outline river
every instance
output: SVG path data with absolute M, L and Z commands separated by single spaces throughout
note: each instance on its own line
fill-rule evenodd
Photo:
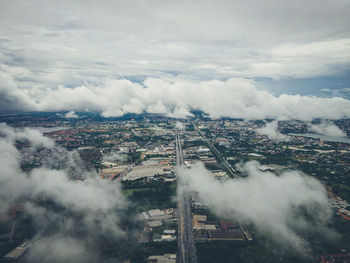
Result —
M 295 133 L 288 133 L 288 135 L 295 136 L 299 136 L 306 137 L 310 138 L 319 139 L 323 141 L 336 142 L 349 143 L 350 145 L 350 139 L 347 137 L 336 137 L 324 135 L 312 133 L 297 134 Z

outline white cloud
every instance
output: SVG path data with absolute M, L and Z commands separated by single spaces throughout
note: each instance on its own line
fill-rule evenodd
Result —
M 31 145 L 36 148 L 38 147 L 53 148 L 54 146 L 54 142 L 50 139 L 47 137 L 43 136 L 41 132 L 40 131 L 28 128 L 20 129 L 14 129 L 4 123 L 0 123 L 0 135 L 5 136 L 6 139 L 11 143 L 15 143 L 16 140 L 26 139 L 30 141 Z
M 31 103 L 28 99 L 29 93 L 28 95 L 28 90 L 24 89 L 19 89 L 12 76 L 7 73 L 0 71 L 0 111 L 23 110 L 27 110 L 31 107 Z
M 256 90 L 253 82 L 246 79 L 269 78 L 306 78 L 344 75 L 350 69 L 350 33 L 349 2 L 345 0 L 336 1 L 324 0 L 321 4 L 315 0 L 303 4 L 293 1 L 244 1 L 212 0 L 189 3 L 184 0 L 159 4 L 157 0 L 153 0 L 146 5 L 133 0 L 125 2 L 106 1 L 102 4 L 97 4 L 93 1 L 70 1 L 50 2 L 39 0 L 26 2 L 5 0 L 0 2 L 0 59 L 2 64 L 0 68 L 0 111 L 23 110 L 56 110 L 79 111 L 92 110 L 101 111 L 104 116 L 120 116 L 127 112 L 136 113 L 144 112 L 161 113 L 170 117 L 181 118 L 191 116 L 190 109 L 201 109 L 215 118 L 223 116 L 245 118 L 283 117 L 309 119 L 319 117 L 333 119 L 349 116 L 349 102 L 338 98 L 322 99 L 315 97 L 295 96 L 283 94 L 277 98 L 268 92 Z M 348 98 L 348 91 L 332 89 L 334 95 Z M 142 84 L 129 80 L 144 80 Z
M 43 195 L 54 200 L 63 206 L 69 207 L 79 211 L 100 211 L 101 213 L 109 211 L 118 205 L 121 209 L 125 205 L 122 194 L 119 190 L 119 185 L 107 181 L 102 179 L 93 171 L 87 171 L 83 174 L 84 180 L 79 182 L 70 179 L 65 170 L 57 170 L 46 167 L 37 168 L 32 170 L 29 177 L 20 171 L 20 153 L 14 146 L 15 140 L 22 139 L 26 139 L 30 141 L 33 146 L 39 146 L 49 148 L 55 150 L 57 146 L 48 138 L 42 135 L 38 130 L 34 130 L 27 128 L 24 130 L 16 130 L 4 124 L 0 124 L 0 134 L 4 137 L 0 137 L 0 141 L 4 150 L 1 154 L 0 159 L 2 163 L 1 182 L 2 193 L 6 193 L 7 185 L 18 182 L 18 188 L 23 190 L 15 192 L 19 196 L 29 194 L 33 197 Z M 65 151 L 63 148 L 59 154 L 66 158 L 66 166 L 75 166 L 79 164 L 72 158 L 78 158 L 77 156 Z M 6 202 L 6 194 L 2 195 L 4 205 Z M 55 160 L 57 161 L 58 156 L 54 156 Z
M 190 108 L 189 104 L 186 108 L 182 107 L 175 107 L 175 109 L 174 110 L 170 109 L 167 113 L 166 115 L 171 118 L 185 119 L 186 118 L 195 116 L 191 113 L 190 112 Z
M 186 127 L 185 126 L 182 122 L 178 121 L 176 121 L 175 126 L 177 129 L 182 130 Z
M 329 121 L 324 121 L 319 124 L 309 124 L 308 127 L 309 131 L 323 135 L 325 135 L 333 137 L 346 137 L 346 133 L 333 123 Z
M 215 180 L 208 170 L 205 169 L 203 164 L 198 162 L 190 169 L 183 168 L 179 170 L 179 174 L 185 185 L 188 189 L 199 193 L 199 197 L 205 202 L 212 212 L 221 217 L 233 220 L 239 220 L 246 224 L 251 222 L 262 233 L 275 240 L 277 244 L 302 251 L 307 247 L 307 241 L 304 234 L 311 232 L 322 234 L 324 237 L 332 234 L 326 227 L 327 223 L 331 216 L 331 212 L 328 206 L 328 200 L 326 191 L 322 184 L 316 180 L 298 171 L 287 171 L 278 176 L 268 172 L 262 172 L 258 169 L 259 163 L 255 162 L 249 162 L 244 165 L 243 168 L 248 177 L 240 180 L 231 179 L 222 182 Z M 309 218 L 303 216 L 301 210 L 309 216 Z
M 67 112 L 65 115 L 64 114 L 65 118 L 78 118 L 78 115 L 74 112 L 76 111 L 71 111 Z
M 310 0 L 301 5 L 298 1 L 244 1 L 212 0 L 189 3 L 184 0 L 159 4 L 157 0 L 141 4 L 137 1 L 118 2 L 105 0 L 103 4 L 97 4 L 93 1 L 70 1 L 50 2 L 40 0 L 28 2 L 4 0 L 0 5 L 0 29 L 2 33 L 0 44 L 0 57 L 5 65 L 16 67 L 9 70 L 21 86 L 48 86 L 55 87 L 59 84 L 74 86 L 78 86 L 84 83 L 115 76 L 142 76 L 161 77 L 172 74 L 202 79 L 240 77 L 301 77 L 339 75 L 349 70 L 349 42 L 350 36 L 348 15 L 350 8 L 349 2 L 345 0 L 336 1 L 325 0 L 320 3 L 315 0 Z
M 109 155 L 104 155 L 103 157 L 103 161 L 110 162 L 121 161 L 123 162 L 127 160 L 127 154 L 123 153 L 125 154 L 113 152 L 111 153 L 107 154 Z
M 0 85 L 0 92 L 4 94 L 3 98 L 11 98 L 11 110 L 18 104 L 22 108 L 21 101 L 26 101 L 26 110 L 55 111 L 99 111 L 104 117 L 120 116 L 126 113 L 141 113 L 145 111 L 164 114 L 170 117 L 179 118 L 185 118 L 192 115 L 189 110 L 200 110 L 208 114 L 212 118 L 228 117 L 250 119 L 276 118 L 310 120 L 314 118 L 335 119 L 350 117 L 350 101 L 339 97 L 325 98 L 310 96 L 290 95 L 284 94 L 275 96 L 266 91 L 258 90 L 252 80 L 240 78 L 232 78 L 225 81 L 214 80 L 208 81 L 198 81 L 177 77 L 167 78 L 147 78 L 142 84 L 123 79 L 108 79 L 98 84 L 90 84 L 73 88 L 60 86 L 56 90 L 48 89 L 32 92 L 28 89 L 9 88 Z M 4 72 L 5 80 L 7 75 Z
M 68 257 L 81 255 L 75 262 L 86 262 L 87 255 L 93 251 L 87 247 L 98 234 L 116 240 L 124 236 L 124 232 L 120 227 L 120 219 L 123 215 L 127 205 L 118 183 L 101 179 L 95 171 L 88 171 L 79 165 L 79 161 L 76 152 L 68 152 L 61 148 L 56 147 L 53 142 L 36 130 L 16 130 L 6 125 L 0 124 L 0 164 L 2 168 L 0 172 L 0 213 L 5 214 L 14 203 L 25 202 L 25 213 L 30 215 L 37 227 L 38 234 L 33 240 L 39 240 L 31 251 L 29 258 L 36 258 L 35 262 L 66 262 Z M 24 154 L 15 148 L 15 140 L 25 139 L 30 141 L 32 147 L 48 147 L 45 156 L 50 155 L 56 165 L 62 161 L 67 170 L 52 169 L 49 162 L 42 167 L 36 168 L 25 174 L 20 167 Z M 69 174 L 69 168 L 77 169 L 83 180 L 79 181 L 72 180 Z M 50 200 L 61 208 L 56 210 L 41 204 L 38 200 Z M 80 234 L 84 233 L 83 237 L 77 238 L 74 234 L 78 226 Z M 57 253 L 67 246 L 71 247 L 64 253 Z M 46 236 L 48 227 L 51 233 L 50 237 Z M 54 223 L 55 228 L 51 228 Z
M 262 135 L 266 135 L 267 136 L 271 139 L 279 141 L 285 141 L 289 139 L 289 138 L 287 135 L 283 134 L 278 131 L 278 121 L 277 120 L 267 123 L 266 124 L 264 127 L 256 129 L 256 132 Z
M 59 236 L 54 238 L 45 238 L 38 241 L 33 245 L 29 251 L 27 258 L 28 262 L 34 262 L 53 263 L 74 262 L 78 263 L 93 262 L 98 262 L 97 255 L 92 252 L 84 243 L 72 238 Z
M 285 77 L 289 75 L 291 77 L 304 78 L 322 76 L 335 76 L 339 75 L 339 68 L 346 68 L 349 66 L 350 54 L 350 39 L 339 39 L 335 40 L 321 41 L 298 44 L 285 44 L 273 48 L 266 52 L 269 56 L 268 60 L 254 63 L 252 68 L 256 70 L 253 74 L 257 75 L 275 77 Z

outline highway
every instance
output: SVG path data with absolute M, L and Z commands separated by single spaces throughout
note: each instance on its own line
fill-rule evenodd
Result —
M 232 177 L 238 180 L 241 180 L 234 168 L 233 168 L 216 148 L 203 133 L 194 123 L 192 123 L 196 131 L 200 134 L 203 139 L 208 145 L 211 150 L 218 158 L 221 162 L 226 168 L 229 173 L 230 173 Z M 240 228 L 245 237 L 248 241 L 252 240 L 252 238 L 249 232 L 248 231 L 247 227 L 240 222 L 239 221 L 240 227 Z
M 196 249 L 192 229 L 192 221 L 191 206 L 190 201 L 189 194 L 185 187 L 182 187 L 184 183 L 181 178 L 177 173 L 178 193 L 178 250 L 178 263 L 197 263 Z M 180 168 L 184 166 L 183 157 L 182 146 L 180 137 L 180 133 L 177 128 L 175 132 L 176 136 L 176 174 Z
M 222 155 L 216 148 L 202 132 L 193 124 L 194 127 L 197 132 L 198 130 L 198 132 L 206 143 L 207 143 L 209 147 L 218 158 L 221 162 L 226 168 L 227 170 L 231 175 L 233 177 L 236 179 L 240 180 L 240 178 L 237 173 L 231 165 L 227 161 Z

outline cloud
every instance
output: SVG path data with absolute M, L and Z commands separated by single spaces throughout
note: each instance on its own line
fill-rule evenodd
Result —
M 27 100 L 31 110 L 50 111 L 59 111 L 63 110 L 76 111 L 99 111 L 102 116 L 109 117 L 121 116 L 126 113 L 138 113 L 147 112 L 164 114 L 176 118 L 184 118 L 192 115 L 190 110 L 200 110 L 206 113 L 212 118 L 228 117 L 250 119 L 278 118 L 308 120 L 315 118 L 336 119 L 350 117 L 350 101 L 339 97 L 325 98 L 310 96 L 291 95 L 283 94 L 276 97 L 267 91 L 257 89 L 254 81 L 242 78 L 232 78 L 225 81 L 216 80 L 206 81 L 198 81 L 176 77 L 170 78 L 147 78 L 142 84 L 123 79 L 107 79 L 97 85 L 86 85 L 73 88 L 60 86 L 54 90 L 48 89 L 30 94 L 28 90 L 18 91 L 18 96 Z M 12 105 L 16 105 L 15 98 Z
M 66 262 L 82 263 L 85 262 L 98 262 L 97 254 L 96 256 L 90 251 L 88 247 L 84 246 L 84 243 L 80 242 L 76 239 L 59 236 L 58 237 L 41 239 L 34 244 L 29 251 L 27 258 L 27 262 L 38 262 L 38 261 L 46 263 L 47 262 L 57 263 Z
M 123 153 L 125 154 L 119 153 L 114 152 L 107 155 L 104 155 L 103 157 L 103 161 L 110 162 L 121 161 L 123 162 L 127 160 L 127 154 Z
M 85 248 L 90 246 L 98 235 L 117 240 L 124 237 L 124 232 L 120 226 L 120 221 L 123 216 L 128 204 L 121 191 L 119 183 L 102 180 L 95 171 L 88 170 L 84 167 L 78 167 L 82 164 L 76 152 L 68 152 L 64 149 L 58 147 L 48 138 L 43 136 L 39 131 L 26 128 L 25 130 L 14 129 L 4 124 L 0 124 L 0 164 L 2 168 L 0 174 L 0 213 L 5 215 L 10 207 L 18 202 L 25 203 L 25 213 L 30 216 L 38 228 L 38 232 L 34 240 L 40 240 L 33 250 L 32 256 L 39 255 L 43 249 L 48 248 L 44 255 L 31 262 L 51 262 L 50 258 L 56 262 L 65 262 L 68 255 L 64 253 L 60 256 L 57 248 L 71 244 L 71 248 L 67 250 L 72 256 L 81 254 Z M 19 165 L 24 161 L 24 152 L 36 150 L 45 151 L 42 155 L 48 159 L 42 166 L 24 174 Z M 16 141 L 25 139 L 30 142 L 30 148 L 25 148 L 20 151 L 16 147 Z M 65 170 L 58 170 L 50 165 L 56 165 L 61 162 Z M 54 205 L 44 206 L 42 201 L 50 201 Z M 77 171 L 76 176 L 71 176 L 72 168 Z M 42 241 L 48 238 L 50 239 L 49 243 Z M 79 231 L 80 238 L 74 235 Z M 51 228 L 54 223 L 55 227 Z M 58 207 L 59 209 L 51 208 Z
M 187 108 L 183 107 L 175 107 L 175 109 L 171 109 L 166 113 L 166 117 L 167 116 L 171 118 L 185 119 L 186 118 L 195 116 L 190 112 L 190 106 L 185 107 Z
M 270 76 L 274 78 L 284 77 L 287 75 L 293 76 L 299 78 L 307 78 L 321 76 L 319 75 L 335 76 L 339 75 L 338 69 L 342 67 L 347 68 L 349 64 L 348 62 L 350 58 L 350 39 L 339 39 L 335 40 L 327 40 L 296 44 L 283 44 L 266 51 L 271 57 L 264 61 L 253 63 L 252 68 L 257 71 L 254 75 L 259 75 L 258 70 L 261 76 Z M 333 57 L 339 58 L 334 61 Z
M 346 76 L 350 68 L 350 20 L 349 16 L 350 4 L 344 0 L 338 1 L 324 0 L 321 5 L 315 0 L 302 4 L 292 1 L 246 1 L 210 0 L 199 3 L 189 3 L 183 0 L 159 5 L 156 0 L 147 5 L 132 1 L 123 2 L 105 1 L 103 5 L 98 5 L 93 1 L 64 1 L 48 3 L 42 0 L 26 2 L 5 0 L 0 2 L 0 62 L 0 111 L 60 110 L 65 111 L 98 111 L 107 117 L 120 116 L 126 113 L 161 113 L 173 118 L 185 118 L 192 115 L 190 110 L 198 109 L 208 113 L 212 118 L 227 117 L 252 119 L 275 118 L 278 114 L 288 118 L 306 119 L 319 118 L 335 119 L 349 116 L 349 100 L 338 98 L 324 98 L 283 94 L 275 96 L 269 92 L 256 89 L 254 80 L 261 84 L 265 78 L 280 80 Z M 329 95 L 349 98 L 344 84 L 329 88 L 333 91 Z M 318 94 L 314 87 L 310 93 Z
M 0 138 L 0 142 L 2 146 L 1 159 L 3 169 L 1 173 L 2 185 L 1 183 L 3 204 L 5 204 L 8 185 L 15 184 L 18 180 L 18 188 L 23 190 L 15 193 L 19 197 L 29 194 L 33 197 L 42 195 L 54 200 L 61 205 L 71 208 L 77 211 L 94 211 L 107 212 L 115 207 L 123 208 L 126 204 L 118 184 L 109 182 L 100 178 L 94 171 L 88 171 L 83 174 L 83 181 L 77 181 L 71 180 L 65 170 L 56 170 L 49 167 L 42 167 L 31 170 L 30 177 L 20 171 L 20 161 L 21 155 L 14 145 L 16 140 L 23 138 L 28 140 L 35 145 L 54 147 L 54 143 L 49 138 L 45 137 L 37 130 L 32 130 L 27 128 L 23 131 L 14 129 L 4 124 L 0 125 L 0 134 L 4 136 Z M 62 149 L 58 154 L 65 156 L 67 169 L 71 166 L 80 165 L 72 158 L 79 158 Z M 58 156 L 53 156 L 56 160 Z
M 200 197 L 209 208 L 213 212 L 217 215 L 228 219 L 241 221 L 246 224 L 253 224 L 259 232 L 274 240 L 279 245 L 300 250 L 307 246 L 306 233 L 321 233 L 326 236 L 331 233 L 326 227 L 331 214 L 328 204 L 328 200 L 326 191 L 323 185 L 315 179 L 304 174 L 298 171 L 287 171 L 278 176 L 268 172 L 262 172 L 258 169 L 259 163 L 254 161 L 247 163 L 242 167 L 247 177 L 240 180 L 230 179 L 226 181 L 222 182 L 215 180 L 208 170 L 205 169 L 203 164 L 198 162 L 190 169 L 183 168 L 179 170 L 179 174 L 185 185 L 189 190 L 198 192 Z
M 67 118 L 78 118 L 78 116 L 74 111 L 70 111 L 68 112 L 64 115 L 66 119 Z
M 278 121 L 276 120 L 271 122 L 266 123 L 266 124 L 264 127 L 256 129 L 256 132 L 262 135 L 265 135 L 271 139 L 279 141 L 285 141 L 289 140 L 289 137 L 287 135 L 283 134 L 278 131 Z
M 20 129 L 14 129 L 4 123 L 0 123 L 0 135 L 4 136 L 7 140 L 7 141 L 11 143 L 15 143 L 16 140 L 26 139 L 30 142 L 32 147 L 37 148 L 39 147 L 52 148 L 54 147 L 54 142 L 50 139 L 47 137 L 43 136 L 41 132 L 40 131 L 28 128 Z
M 7 0 L 1 2 L 0 29 L 2 33 L 0 49 L 0 59 L 7 65 L 17 67 L 10 72 L 23 85 L 33 84 L 43 87 L 61 84 L 73 86 L 111 76 L 145 76 L 161 77 L 169 74 L 191 76 L 201 79 L 239 77 L 305 77 L 344 74 L 349 67 L 349 44 L 350 35 L 348 27 L 350 20 L 347 15 L 350 8 L 348 1 L 338 1 L 324 0 L 321 5 L 315 0 L 311 0 L 301 6 L 299 2 L 269 0 L 262 3 L 258 1 L 234 1 L 222 0 L 218 3 L 212 0 L 196 3 L 189 3 L 183 0 L 159 5 L 156 0 L 148 5 L 134 1 L 123 2 L 105 1 L 103 5 L 98 5 L 92 1 L 64 1 L 49 3 L 41 0 L 25 3 Z M 298 14 L 297 21 L 294 14 Z
M 334 137 L 345 137 L 347 136 L 345 132 L 343 131 L 337 126 L 333 123 L 329 121 L 324 121 L 319 124 L 309 124 L 308 127 L 309 131 L 323 135 Z
M 176 121 L 175 126 L 177 129 L 182 130 L 185 128 L 184 124 L 182 122 L 178 121 Z
M 27 90 L 22 90 L 18 88 L 14 80 L 11 75 L 8 74 L 0 71 L 0 111 L 9 111 L 26 110 L 30 109 L 32 105 L 31 104 L 29 96 L 28 98 Z

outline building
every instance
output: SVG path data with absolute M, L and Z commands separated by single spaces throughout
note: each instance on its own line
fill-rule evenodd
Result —
M 234 222 L 230 221 L 222 220 L 222 218 L 219 222 L 221 230 L 224 231 L 228 231 L 233 229 L 236 228 L 236 224 Z
M 147 224 L 151 227 L 158 227 L 163 225 L 162 221 L 160 220 L 155 220 L 157 221 L 152 221 Z
M 165 254 L 161 256 L 161 255 L 150 256 L 146 259 L 146 263 L 176 263 L 176 254 Z
M 196 230 L 215 230 L 217 229 L 215 224 L 209 224 L 205 221 L 207 221 L 207 216 L 205 215 L 193 215 L 192 221 L 193 229 Z
M 165 229 L 163 232 L 164 234 L 175 235 L 176 231 L 175 229 Z
M 29 242 L 25 242 L 11 251 L 4 257 L 7 261 L 12 262 L 16 262 L 18 260 L 28 251 L 29 247 Z

